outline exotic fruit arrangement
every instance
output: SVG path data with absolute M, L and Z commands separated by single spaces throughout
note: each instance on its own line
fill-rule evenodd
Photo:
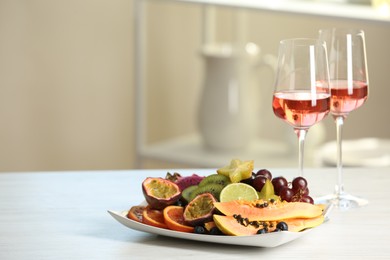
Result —
M 205 176 L 194 174 L 190 176 L 182 176 L 178 173 L 167 173 L 166 178 L 156 177 L 147 177 L 142 184 L 142 189 L 147 205 L 139 205 L 131 207 L 127 214 L 127 218 L 152 226 L 183 232 L 202 234 L 243 236 L 261 234 L 272 232 L 287 231 L 297 232 L 320 225 L 324 220 L 324 205 L 315 205 L 309 194 L 308 184 L 305 178 L 298 177 L 289 182 L 284 177 L 280 176 L 273 178 L 270 170 L 264 169 L 254 172 L 254 162 L 233 159 L 230 164 L 217 170 L 216 173 Z

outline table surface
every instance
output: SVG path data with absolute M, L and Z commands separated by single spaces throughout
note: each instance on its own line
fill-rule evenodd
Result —
M 165 176 L 167 170 L 82 171 L 76 172 L 0 173 L 0 259 L 172 259 L 173 255 L 185 259 L 237 259 L 313 259 L 390 259 L 390 210 L 389 206 L 390 190 L 390 168 L 346 168 L 344 178 L 347 191 L 370 200 L 367 206 L 347 211 L 333 210 L 330 215 L 330 220 L 299 239 L 275 248 L 264 248 L 226 245 L 182 240 L 149 234 L 130 229 L 120 224 L 108 214 L 107 210 L 125 210 L 143 201 L 141 183 L 148 176 Z M 305 173 L 313 196 L 319 196 L 332 192 L 336 177 L 336 171 L 333 167 L 332 168 L 307 169 Z M 298 171 L 290 169 L 270 169 L 274 176 L 282 175 L 291 180 Z M 169 170 L 187 175 L 194 173 L 206 175 L 216 172 L 212 169 Z

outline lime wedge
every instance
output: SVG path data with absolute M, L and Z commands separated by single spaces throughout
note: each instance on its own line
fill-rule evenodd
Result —
M 231 183 L 233 184 L 229 184 L 223 188 L 220 194 L 220 202 L 226 202 L 236 200 L 241 200 L 250 201 L 257 200 L 258 198 L 258 194 L 256 190 L 251 186 L 247 184 L 243 183 Z

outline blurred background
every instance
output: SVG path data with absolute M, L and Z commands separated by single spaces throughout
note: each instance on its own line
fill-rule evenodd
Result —
M 210 28 L 210 24 L 205 24 L 205 10 L 201 5 L 171 1 L 148 1 L 144 8 L 145 22 L 142 32 L 145 38 L 141 43 L 143 58 L 143 101 L 138 100 L 135 77 L 136 54 L 134 49 L 137 39 L 135 35 L 135 0 L 68 0 L 0 0 L 0 171 L 102 170 L 109 169 L 192 167 L 218 167 L 221 160 L 235 156 L 245 159 L 264 160 L 258 167 L 297 166 L 292 129 L 273 115 L 271 104 L 273 72 L 264 68 L 258 72 L 258 89 L 251 95 L 256 109 L 250 117 L 256 122 L 256 141 L 251 142 L 261 147 L 260 152 L 239 150 L 233 152 L 219 151 L 204 151 L 205 147 L 198 143 L 199 128 L 198 119 L 205 74 L 205 60 L 200 53 L 205 36 L 205 28 Z M 383 21 L 352 19 L 262 11 L 247 9 L 239 11 L 228 7 L 216 7 L 213 12 L 212 41 L 223 43 L 235 41 L 238 33 L 245 32 L 243 38 L 245 42 L 253 42 L 259 46 L 262 54 L 277 55 L 279 41 L 284 38 L 303 37 L 316 37 L 318 29 L 329 27 L 353 27 L 365 30 L 370 84 L 370 95 L 366 104 L 348 117 L 344 129 L 344 139 L 377 138 L 390 139 L 390 129 L 388 101 L 390 90 L 387 83 L 390 65 L 390 20 Z M 319 145 L 335 140 L 335 124 L 329 116 L 318 129 L 309 133 L 307 145 Z M 176 146 L 167 146 L 166 140 L 174 140 Z M 185 150 L 181 144 L 186 141 L 191 143 Z M 177 147 L 178 155 L 168 150 Z M 154 143 L 164 144 L 153 150 Z M 141 104 L 144 111 L 137 111 Z M 308 155 L 315 153 L 315 148 Z

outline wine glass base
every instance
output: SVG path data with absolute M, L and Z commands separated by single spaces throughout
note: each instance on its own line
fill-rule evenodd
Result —
M 364 206 L 368 204 L 368 200 L 354 196 L 350 194 L 346 193 L 343 193 L 339 194 L 332 194 L 321 197 L 315 199 L 315 203 L 318 204 L 331 204 L 336 207 L 342 210 L 347 210 L 352 208 L 356 208 Z

